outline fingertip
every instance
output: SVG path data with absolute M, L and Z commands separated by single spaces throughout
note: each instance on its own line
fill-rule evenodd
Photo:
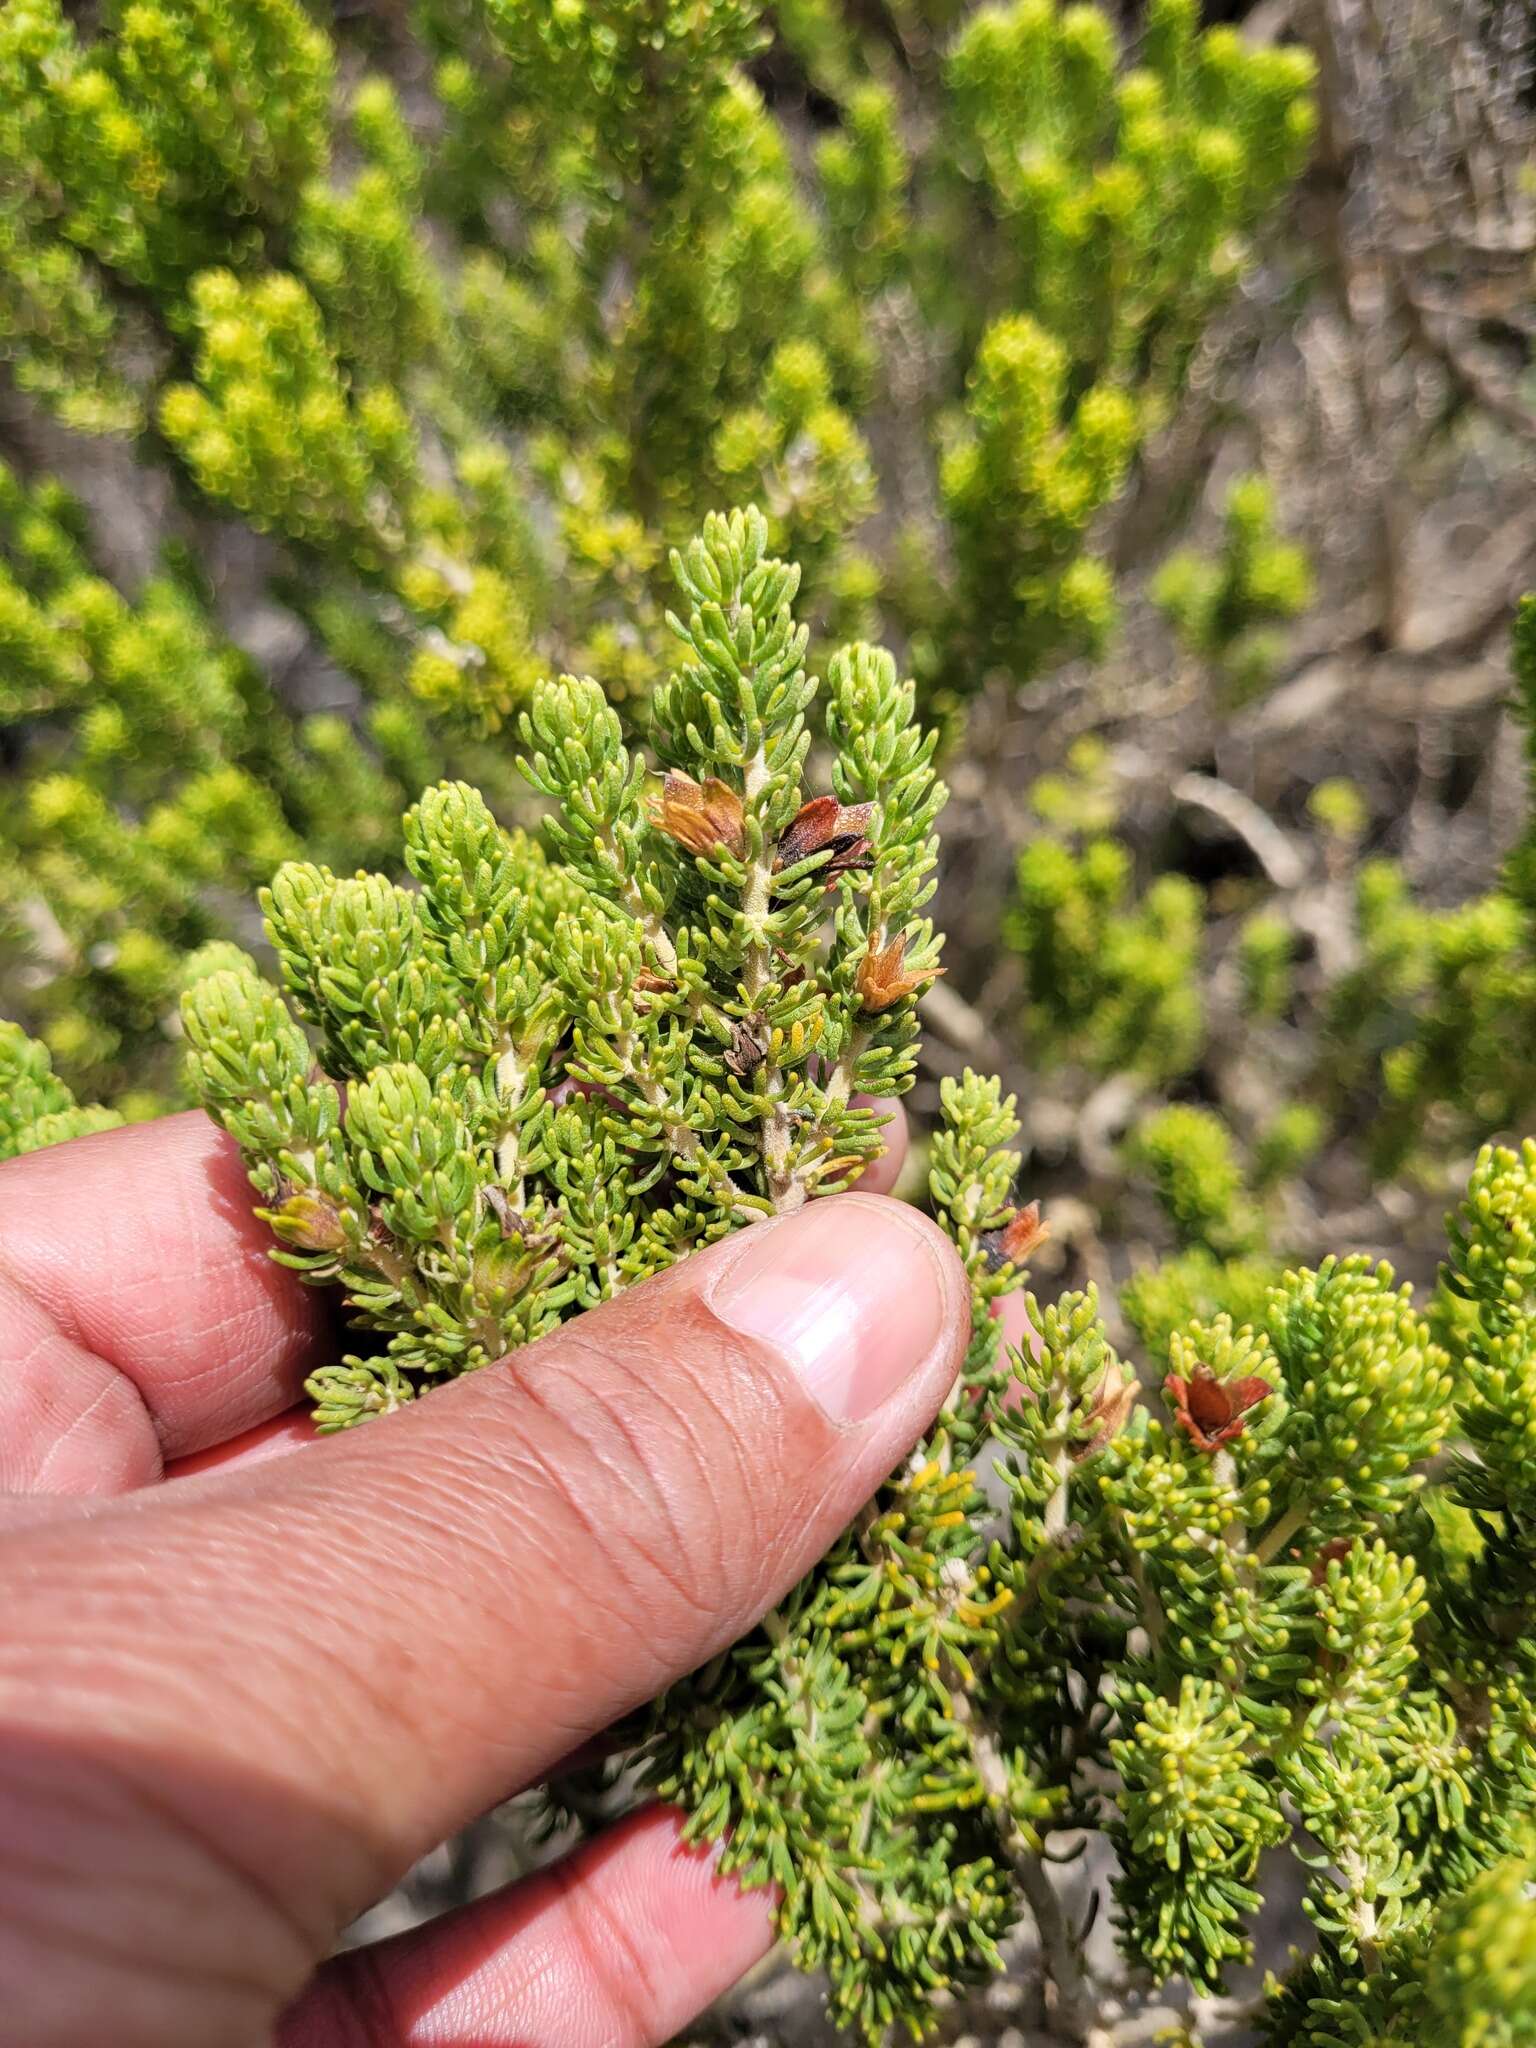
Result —
M 254 1213 L 251 1191 L 237 1147 L 199 1111 L 85 1136 L 6 1163 L 0 1170 L 0 1240 L 8 1264 L 63 1338 L 122 1374 L 138 1391 L 163 1449 L 173 1457 L 204 1449 L 289 1406 L 323 1348 L 327 1314 L 319 1296 L 269 1258 L 270 1235 Z
M 276 2048 L 337 2048 L 366 2040 L 375 2048 L 585 2048 L 597 2040 L 618 2048 L 648 2048 L 665 2041 L 762 1959 L 773 1946 L 770 1893 L 744 1891 L 720 1871 L 714 1854 L 683 1842 L 681 1814 L 654 1806 L 635 1814 L 548 1868 L 461 1911 L 330 1964 L 279 2026 Z
M 785 1358 L 822 1413 L 839 1425 L 869 1424 L 912 1391 L 920 1408 L 929 1394 L 935 1409 L 963 1357 L 969 1321 L 969 1292 L 956 1250 L 936 1224 L 908 1204 L 861 1189 L 814 1204 L 746 1233 L 707 1284 L 707 1302 L 724 1324 Z

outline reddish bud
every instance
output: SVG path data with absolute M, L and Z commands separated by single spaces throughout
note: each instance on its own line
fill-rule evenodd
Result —
M 1189 1380 L 1171 1374 L 1165 1382 L 1165 1392 L 1174 1404 L 1177 1421 L 1201 1451 L 1211 1452 L 1236 1438 L 1243 1430 L 1247 1414 L 1273 1392 L 1267 1381 L 1256 1376 L 1225 1383 L 1217 1380 L 1204 1366 L 1198 1366 Z
M 285 1242 L 303 1251 L 334 1252 L 342 1250 L 348 1243 L 348 1234 L 335 1204 L 323 1195 L 311 1192 L 301 1192 L 291 1195 L 267 1215 L 274 1233 Z
M 1335 1562 L 1342 1562 L 1354 1548 L 1354 1539 L 1349 1537 L 1337 1537 L 1322 1545 L 1312 1565 L 1312 1583 L 1316 1586 L 1322 1585 L 1327 1577 L 1329 1566 Z
M 830 856 L 821 872 L 829 886 L 842 874 L 873 866 L 873 851 L 865 835 L 875 807 L 869 803 L 845 807 L 831 794 L 813 798 L 803 805 L 781 835 L 776 849 L 775 870 L 791 867 L 817 853 L 828 850 Z

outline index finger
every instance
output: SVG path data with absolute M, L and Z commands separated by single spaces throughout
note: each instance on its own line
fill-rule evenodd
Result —
M 166 1460 L 202 1450 L 291 1406 L 306 1374 L 327 1357 L 328 1314 L 322 1298 L 266 1256 L 271 1236 L 252 1211 L 252 1195 L 236 1146 L 201 1113 L 191 1112 L 46 1148 L 0 1167 L 0 1488 L 57 1492 L 121 1491 L 159 1478 Z

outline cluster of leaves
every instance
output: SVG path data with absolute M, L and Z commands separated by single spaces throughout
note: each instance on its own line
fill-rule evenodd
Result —
M 937 1426 L 825 1560 L 746 1640 L 665 1695 L 638 1731 L 647 1776 L 746 1881 L 777 1886 L 779 1925 L 802 1965 L 826 1970 L 836 2019 L 877 2041 L 893 2022 L 923 2032 L 942 1993 L 999 1965 L 999 1942 L 1027 1903 L 1039 1924 L 1064 2036 L 1094 2040 L 1096 1996 L 1048 1875 L 1052 1834 L 1098 1828 L 1116 1849 L 1119 1942 L 1136 1967 L 1213 1991 L 1251 1951 L 1262 1853 L 1289 1843 L 1304 1864 L 1317 1944 L 1268 2002 L 1276 2042 L 1489 2041 L 1533 2000 L 1532 1950 L 1488 1931 L 1508 1908 L 1528 1927 L 1536 1520 L 1536 1149 L 1484 1152 L 1461 1210 L 1434 1327 L 1387 1269 L 1355 1256 L 1280 1275 L 1249 1322 L 1183 1319 L 1169 1333 L 1160 1400 L 1110 1344 L 1092 1292 L 1027 1303 L 1037 1345 L 1005 1351 L 992 1310 L 1039 1242 L 1037 1212 L 1015 1207 L 1012 1103 L 971 1074 L 945 1084 L 928 1194 L 972 1278 L 973 1344 Z M 315 1375 L 322 1425 L 351 1426 L 478 1366 L 700 1244 L 846 1186 L 881 1144 L 861 1092 L 901 1093 L 913 1074 L 916 993 L 938 973 L 938 941 L 925 917 L 943 789 L 890 656 L 855 644 L 828 663 L 824 788 L 791 571 L 770 555 L 763 519 L 717 516 L 678 559 L 680 664 L 655 694 L 652 776 L 593 682 L 541 684 L 523 724 L 524 771 L 552 805 L 541 844 L 503 828 L 465 784 L 429 789 L 404 825 L 414 888 L 289 862 L 262 899 L 288 998 L 245 962 L 201 976 L 184 1002 L 197 1090 L 240 1145 L 284 1262 L 340 1290 L 373 1345 Z M 1235 1192 L 1212 1163 L 1175 1201 L 1206 1242 Z M 981 1484 L 990 1439 L 1001 1495 Z
M 1170 1308 L 1248 1310 L 1272 1249 L 1286 1253 L 1284 1211 L 1298 1181 L 1329 1148 L 1344 1147 L 1379 1182 L 1394 1177 L 1451 1187 L 1448 1172 L 1489 1132 L 1520 1130 L 1536 1106 L 1536 898 L 1533 826 L 1526 824 L 1493 889 L 1447 908 L 1418 900 L 1399 862 L 1383 854 L 1359 859 L 1366 819 L 1358 790 L 1340 778 L 1311 790 L 1308 840 L 1291 842 L 1300 882 L 1227 878 L 1220 898 L 1177 870 L 1142 880 L 1103 741 L 1078 741 L 1060 771 L 1038 778 L 1029 795 L 1034 829 L 1018 854 L 1001 933 L 1023 969 L 1019 1043 L 1031 1066 L 1069 1101 L 1086 1102 L 1101 1083 L 1134 1092 L 1135 1121 L 1119 1163 L 1158 1199 L 1176 1257 L 1169 1271 L 1136 1277 L 1126 1304 L 1147 1342 L 1163 1347 Z M 1529 729 L 1536 710 L 1536 596 L 1519 605 L 1513 634 L 1514 708 Z M 1316 944 L 1319 914 L 1334 935 L 1326 956 Z M 1233 1298 L 1225 1298 L 1216 1268 L 1230 1264 Z M 1245 1077 L 1268 1066 L 1273 1077 L 1255 1089 Z M 1110 1200 L 1125 1192 L 1124 1182 L 1097 1191 Z
M 1085 540 L 1145 436 L 1166 418 L 1203 325 L 1242 270 L 1246 238 L 1298 169 L 1311 131 L 1305 57 L 1198 31 L 1190 0 L 1156 0 L 1134 69 L 1125 67 L 1106 16 L 1034 0 L 986 9 L 966 25 L 915 106 L 889 46 L 862 49 L 833 78 L 804 45 L 804 9 L 598 1 L 557 14 L 514 0 L 422 0 L 415 27 L 433 68 L 433 118 L 407 119 L 382 77 L 338 95 L 336 49 L 293 0 L 168 1 L 107 11 L 95 41 L 82 40 L 56 0 L 21 0 L 0 41 L 0 139 L 9 168 L 0 199 L 0 326 L 23 386 L 77 427 L 159 428 L 202 490 L 361 583 L 410 654 L 420 691 L 498 720 L 527 695 L 540 626 L 567 652 L 611 653 L 615 603 L 630 616 L 678 532 L 719 489 L 757 496 L 833 612 L 870 603 L 887 572 L 845 544 L 874 500 L 877 479 L 857 422 L 906 373 L 883 331 L 895 316 L 929 326 L 923 420 L 956 560 L 951 586 L 927 597 L 1015 672 L 1107 628 L 1113 600 Z M 805 178 L 743 68 L 775 33 L 838 117 Z M 643 684 L 665 646 L 656 617 L 618 679 Z M 948 634 L 923 644 L 953 686 L 975 687 Z M 952 252 L 982 233 L 991 260 L 957 267 Z M 543 616 L 545 577 L 562 575 L 561 616 Z M 533 533 L 534 504 L 554 512 L 554 548 Z
M 1152 600 L 1168 619 L 1183 647 L 1217 673 L 1228 701 L 1240 702 L 1262 690 L 1272 678 L 1280 650 L 1275 628 L 1305 611 L 1312 599 L 1312 573 L 1305 549 L 1276 535 L 1273 492 L 1262 475 L 1246 475 L 1234 481 L 1226 497 L 1221 545 L 1213 554 L 1186 547 L 1169 556 L 1151 585 Z
M 183 558 L 128 596 L 94 568 L 79 505 L 48 479 L 29 486 L 0 464 L 0 733 L 13 740 L 20 770 L 0 821 L 0 976 L 13 983 L 38 1035 L 80 1088 L 112 1094 L 128 1114 L 148 1114 L 178 1096 L 172 1028 L 181 991 L 202 950 L 231 928 L 237 897 L 301 847 L 365 857 L 393 855 L 404 796 L 443 767 L 440 748 L 403 690 L 381 693 L 357 727 L 337 713 L 291 716 L 276 702 L 255 664 L 216 630 L 204 592 Z
M 98 1105 L 80 1105 L 68 1087 L 54 1074 L 46 1047 L 28 1038 L 15 1024 L 0 1019 L 0 1161 L 93 1132 L 113 1128 L 123 1121 L 117 1112 Z
M 1416 904 L 1399 869 L 1387 861 L 1364 863 L 1355 886 L 1361 952 L 1357 969 L 1339 988 L 1326 1020 L 1344 1083 L 1379 1086 L 1386 1109 L 1376 1134 L 1375 1166 L 1393 1172 L 1431 1148 L 1522 1127 L 1536 1093 L 1536 814 L 1533 809 L 1494 889 L 1445 910 Z M 1536 595 L 1527 595 L 1518 607 L 1513 636 L 1514 708 L 1526 730 L 1527 786 L 1536 795 Z
M 684 600 L 682 664 L 655 694 L 652 745 L 664 774 L 655 789 L 597 683 L 566 677 L 539 685 L 523 725 L 523 773 L 555 807 L 541 844 L 497 824 L 481 795 L 460 782 L 430 788 L 403 823 L 413 890 L 368 873 L 339 878 L 313 861 L 286 862 L 262 897 L 268 935 L 297 1015 L 322 1033 L 324 1077 L 312 1076 L 308 1039 L 281 997 L 247 961 L 198 977 L 183 1004 L 197 1087 L 252 1157 L 273 1225 L 303 1272 L 342 1284 L 366 1324 L 390 1336 L 378 1357 L 349 1359 L 314 1388 L 329 1423 L 412 1397 L 423 1375 L 473 1368 L 734 1225 L 845 1185 L 880 1147 L 879 1118 L 855 1098 L 903 1091 L 914 1061 L 913 994 L 938 974 L 937 941 L 921 909 L 932 889 L 933 823 L 944 793 L 891 657 L 860 643 L 834 654 L 824 690 L 831 787 L 812 797 L 803 789 L 814 684 L 803 667 L 807 633 L 791 617 L 796 573 L 767 552 L 767 522 L 757 513 L 714 516 L 674 566 Z
M 1311 124 L 1306 58 L 1200 29 L 1194 0 L 1153 0 L 1143 33 L 1125 48 L 1096 8 L 1023 0 L 982 9 L 912 64 L 894 26 L 863 27 L 839 5 L 665 0 L 419 0 L 387 53 L 356 15 L 325 28 L 296 0 L 114 0 L 83 18 L 57 0 L 18 0 L 0 15 L 0 351 L 25 399 L 74 434 L 121 436 L 139 461 L 171 466 L 183 507 L 241 520 L 267 538 L 274 599 L 299 615 L 357 746 L 319 729 L 315 773 L 349 782 L 351 845 L 397 864 L 387 821 L 434 774 L 488 775 L 463 736 L 517 723 L 542 673 L 593 673 L 637 728 L 667 667 L 666 560 L 712 502 L 759 502 L 774 546 L 800 560 L 819 654 L 846 637 L 897 635 L 924 695 L 958 703 L 995 671 L 1015 679 L 1106 634 L 1114 608 L 1096 526 L 1180 395 L 1194 344 L 1247 263 L 1250 238 L 1301 165 Z M 281 823 L 300 852 L 325 860 L 324 817 L 306 808 L 304 751 L 263 675 L 228 654 L 181 575 L 126 603 L 181 619 L 179 732 L 202 726 L 203 770 L 242 772 L 214 796 L 203 840 L 183 834 L 154 888 L 178 896 L 174 912 L 136 901 L 126 921 L 172 951 L 228 928 L 208 884 L 242 836 L 266 866 Z M 123 1002 L 89 957 L 121 941 L 30 860 L 22 936 L 59 924 L 72 957 L 44 945 L 4 989 L 82 1085 L 160 1087 L 164 974 Z M 50 675 L 0 683 L 7 815 L 29 813 L 32 783 L 82 759 L 157 762 L 166 706 L 115 678 L 107 622 L 81 642 L 56 587 L 28 590 L 59 650 Z M 84 851 L 88 838 L 137 833 L 181 785 L 113 789 L 94 776 L 111 816 L 71 803 L 37 829 Z M 753 81 L 769 46 L 774 64 L 816 97 L 821 141 L 800 151 Z
M 1029 1057 L 1044 1069 L 1068 1062 L 1093 1078 L 1126 1071 L 1158 1084 L 1170 1084 L 1192 1068 L 1205 1040 L 1205 1015 L 1201 988 L 1204 908 L 1200 890 L 1185 877 L 1166 873 L 1138 892 L 1130 850 L 1114 833 L 1115 805 L 1107 758 L 1100 743 L 1085 739 L 1073 748 L 1064 772 L 1039 778 L 1029 796 L 1041 829 L 1025 843 L 1016 860 L 1013 893 L 1001 923 L 1004 943 L 1019 957 L 1025 977 L 1024 1032 Z

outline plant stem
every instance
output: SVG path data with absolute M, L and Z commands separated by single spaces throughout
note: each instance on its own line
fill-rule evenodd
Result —
M 1035 1922 L 1048 1981 L 1047 2014 L 1054 2029 L 1079 2048 L 1112 2048 L 1113 2036 L 1100 2022 L 1096 2001 L 1083 1964 L 1081 1952 L 1043 1858 L 1027 1848 L 1012 1857 L 1013 1867 Z
M 1272 1562 L 1306 1523 L 1311 1513 L 1311 1502 L 1303 1501 L 1296 1504 L 1282 1516 L 1253 1548 L 1253 1556 L 1261 1566 Z

